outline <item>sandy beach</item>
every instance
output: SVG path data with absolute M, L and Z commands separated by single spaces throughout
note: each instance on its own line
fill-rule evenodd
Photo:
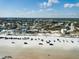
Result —
M 11 47 L 13 48 L 9 47 L 0 47 L 0 58 L 4 57 L 5 56 L 12 56 L 12 59 L 79 59 L 79 51 L 77 50 L 66 50 L 52 49 L 46 49 L 32 48 L 23 48 L 17 47 L 15 48 Z

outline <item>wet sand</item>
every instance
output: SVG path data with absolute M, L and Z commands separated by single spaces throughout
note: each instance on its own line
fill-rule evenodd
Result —
M 52 49 L 46 49 L 32 48 L 17 48 L 19 47 L 15 48 L 6 47 L 4 48 L 5 47 L 0 47 L 0 58 L 3 56 L 12 56 L 13 58 L 14 59 L 79 59 L 79 51 L 77 50 L 66 50 Z

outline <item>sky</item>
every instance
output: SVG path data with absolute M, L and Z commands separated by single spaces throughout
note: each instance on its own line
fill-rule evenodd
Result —
M 34 18 L 32 17 L 38 18 L 36 17 L 41 18 L 39 17 L 43 18 L 41 17 L 46 18 L 79 18 L 79 0 L 0 0 L 0 17 L 27 17 L 25 18 L 30 17 Z

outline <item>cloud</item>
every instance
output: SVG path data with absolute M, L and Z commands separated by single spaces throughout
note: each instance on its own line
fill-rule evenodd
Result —
M 64 3 L 64 7 L 67 8 L 71 8 L 75 5 L 73 4 L 66 3 L 65 5 Z
M 48 8 L 46 9 L 40 9 L 35 12 L 50 12 L 55 10 L 52 8 Z
M 79 3 L 78 4 L 77 2 L 76 7 L 79 7 Z
M 79 3 L 72 4 L 68 3 L 66 3 L 65 5 L 64 3 L 64 8 L 70 8 L 75 7 L 79 7 Z
M 60 1 L 56 0 L 48 0 L 48 3 L 58 3 Z
M 40 7 L 45 9 L 46 8 L 51 8 L 49 7 L 53 6 L 53 4 L 59 3 L 59 0 L 49 0 L 46 2 L 44 2 L 40 4 Z
M 49 11 L 53 11 L 55 9 L 49 8 L 45 10 Z
M 42 18 L 79 18 L 79 14 L 78 16 L 79 12 L 75 12 L 69 11 L 71 12 L 66 12 L 61 11 L 59 12 L 54 10 L 56 9 L 47 8 L 49 9 L 47 9 L 43 10 L 45 9 L 35 10 L 34 10 L 20 9 L 22 10 L 19 9 L 15 10 L 11 9 L 13 10 L 10 9 L 10 10 L 5 9 L 7 10 L 3 9 L 5 10 L 0 10 L 0 17 L 28 17 L 26 18 L 30 17 L 33 18 L 33 17 L 37 18 L 35 17 Z M 53 11 L 52 12 L 52 10 L 53 10 Z

